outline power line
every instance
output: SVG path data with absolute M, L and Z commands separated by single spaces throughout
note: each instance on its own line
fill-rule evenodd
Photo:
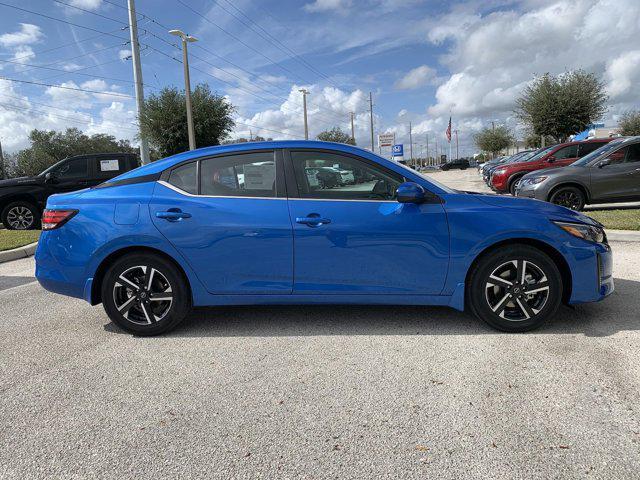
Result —
M 292 75 L 302 79 L 303 81 L 308 82 L 308 80 L 306 80 L 298 74 L 285 67 L 268 56 L 251 46 L 235 35 L 214 22 L 207 17 L 203 14 L 194 9 L 190 6 L 181 0 L 176 0 L 176 1 L 195 14 L 202 18 L 207 22 L 219 29 L 238 42 L 247 48 L 251 50 L 266 59 L 266 60 Z
M 9 78 L 4 76 L 0 76 L 0 80 L 1 79 L 13 82 L 29 84 L 54 88 L 63 89 L 88 93 L 98 94 L 118 97 L 129 98 L 133 96 L 125 94 L 113 92 L 98 91 L 94 90 L 71 87 L 31 81 Z
M 60 0 L 53 0 L 54 2 L 65 6 L 71 8 L 96 16 L 115 22 L 126 25 L 126 23 L 111 17 L 80 7 L 75 5 L 64 2 Z
M 54 17 L 38 12 L 26 9 L 13 5 L 0 2 L 0 6 L 4 6 L 8 7 L 27 13 L 34 15 L 40 16 L 51 20 L 60 22 L 66 24 L 98 33 L 110 36 L 121 39 L 126 41 L 127 39 L 118 36 L 110 33 L 101 31 L 96 29 L 65 20 Z
M 217 6 L 235 18 L 253 31 L 289 56 L 299 61 L 304 66 L 317 75 L 326 79 L 327 80 L 331 80 L 328 76 L 321 72 L 299 55 L 288 47 L 266 30 L 242 10 L 227 0 L 222 0 L 226 3 L 257 27 L 266 35 L 266 37 L 249 25 L 240 19 L 234 14 L 230 12 L 218 2 L 215 2 Z

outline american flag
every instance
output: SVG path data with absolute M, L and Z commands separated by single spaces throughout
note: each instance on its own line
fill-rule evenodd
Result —
M 450 117 L 447 130 L 446 131 L 446 136 L 448 140 L 449 144 L 451 142 L 452 126 L 451 117 Z

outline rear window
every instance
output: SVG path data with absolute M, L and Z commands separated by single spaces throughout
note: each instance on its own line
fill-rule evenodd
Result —
M 172 170 L 169 177 L 168 182 L 169 183 L 179 189 L 191 194 L 197 194 L 197 171 L 196 162 L 192 162 L 178 167 Z

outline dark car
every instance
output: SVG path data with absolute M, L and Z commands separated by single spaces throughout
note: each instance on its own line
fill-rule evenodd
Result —
M 466 170 L 470 165 L 468 159 L 460 158 L 462 159 L 456 159 L 446 163 L 441 166 L 440 169 L 446 171 L 452 169 L 457 169 Z
M 504 157 L 499 161 L 497 163 L 488 165 L 482 169 L 482 173 L 483 179 L 487 185 L 490 185 L 491 174 L 498 168 L 502 165 L 517 162 L 525 161 L 533 157 L 537 151 L 535 150 L 527 150 L 515 154 L 508 157 Z
M 563 169 L 546 169 L 533 172 L 524 176 L 516 189 L 517 196 L 544 200 L 576 210 L 581 210 L 586 203 L 607 203 L 633 201 L 640 201 L 640 136 L 614 140 L 604 146 Z
M 514 194 L 517 183 L 524 175 L 530 172 L 547 168 L 556 168 L 566 166 L 581 158 L 608 143 L 612 138 L 602 138 L 576 142 L 569 142 L 556 145 L 547 148 L 525 162 L 505 165 L 493 171 L 490 186 L 494 191 L 501 193 L 509 193 Z
M 112 154 L 95 154 L 70 157 L 60 161 L 34 177 L 23 177 L 0 181 L 0 220 L 8 230 L 23 230 L 39 228 L 41 214 L 48 198 L 52 194 L 69 192 L 95 186 L 139 166 L 139 162 L 136 154 L 120 153 Z

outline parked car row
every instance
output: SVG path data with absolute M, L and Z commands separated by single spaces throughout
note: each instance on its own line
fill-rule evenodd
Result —
M 488 186 L 497 193 L 504 193 L 547 201 L 576 210 L 582 210 L 585 204 L 640 201 L 640 137 L 628 137 L 624 138 L 605 138 L 563 143 L 486 162 L 479 170 Z
M 95 186 L 139 166 L 139 161 L 136 155 L 125 153 L 110 153 L 75 156 L 64 159 L 48 168 L 38 175 L 33 177 L 23 177 L 6 180 L 0 180 L 0 220 L 8 230 L 25 230 L 39 228 L 41 215 L 49 195 L 69 192 Z

